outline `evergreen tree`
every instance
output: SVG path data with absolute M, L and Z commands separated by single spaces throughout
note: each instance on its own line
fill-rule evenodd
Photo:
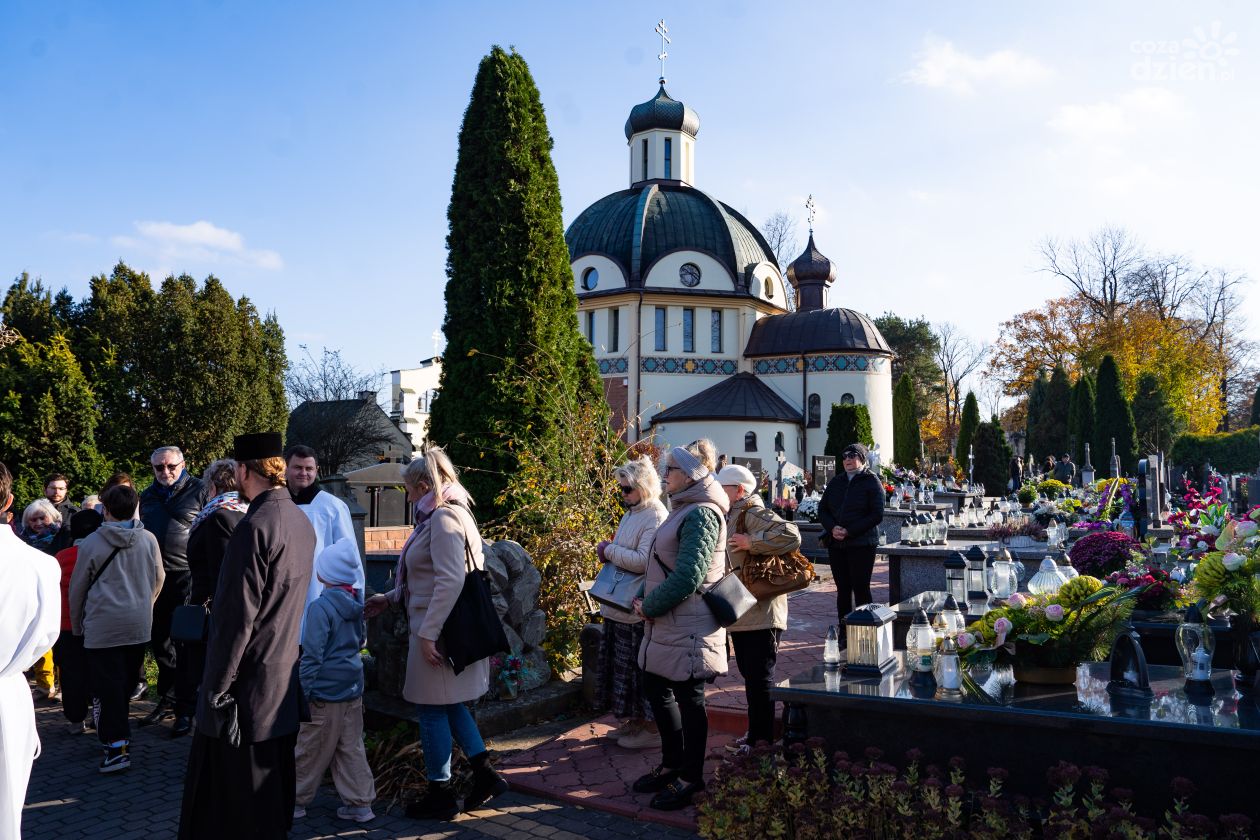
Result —
M 1140 454 L 1170 451 L 1175 440 L 1184 430 L 1184 426 L 1178 419 L 1156 375 L 1151 372 L 1144 372 L 1137 379 L 1132 408 Z
M 867 406 L 859 404 L 849 405 L 833 404 L 827 428 L 828 431 L 824 454 L 835 456 L 838 464 L 844 448 L 853 443 L 859 442 L 871 447 L 874 443 L 872 426 Z
M 1072 386 L 1065 370 L 1057 364 L 1050 377 L 1041 414 L 1042 426 L 1042 444 L 1057 460 L 1070 449 L 1071 440 L 1069 434 L 1069 412 Z
M 925 411 L 942 397 L 944 390 L 942 372 L 936 360 L 940 342 L 929 321 L 924 318 L 904 319 L 889 311 L 872 320 L 894 353 L 891 365 L 892 378 L 898 381 L 904 373 L 910 376 L 915 393 L 916 419 L 921 420 Z M 913 459 L 904 463 L 911 464 L 919 457 L 919 449 L 916 444 Z
M 1044 441 L 1044 416 L 1049 384 L 1042 370 L 1033 382 L 1029 393 L 1026 422 L 1026 442 L 1025 451 L 1033 456 L 1035 462 L 1041 463 L 1049 452 Z
M 1085 454 L 1085 447 L 1088 442 L 1091 448 L 1091 461 L 1095 460 L 1096 454 L 1092 449 L 1094 445 L 1095 399 L 1093 378 L 1083 372 L 1072 389 L 1069 413 L 1069 437 L 1073 442 L 1072 450 L 1075 463 L 1080 467 L 1086 463 Z
M 552 144 L 539 94 L 523 57 L 495 46 L 481 62 L 464 117 L 448 215 L 449 221 L 444 354 L 439 393 L 432 407 L 429 436 L 446 447 L 454 462 L 465 469 L 464 483 L 491 518 L 508 512 L 500 502 L 508 478 L 520 465 L 514 448 L 534 437 L 546 436 L 559 420 L 545 391 L 559 389 L 594 402 L 603 397 L 591 349 L 578 330 L 572 272 L 564 236 L 558 179 L 550 155 Z
M 1098 475 L 1106 477 L 1110 474 L 1111 439 L 1115 439 L 1116 451 L 1120 459 L 1122 472 L 1131 474 L 1136 470 L 1137 452 L 1137 441 L 1134 421 L 1130 404 L 1125 395 L 1118 368 L 1114 358 L 1109 354 L 1103 358 L 1097 374 L 1094 460 Z
M 1251 426 L 1260 425 L 1260 385 L 1253 396 L 1253 400 L 1249 424 Z
M 2 307 L 4 323 L 32 344 L 47 342 L 54 334 L 65 331 L 66 325 L 60 320 L 61 308 L 56 306 L 51 291 L 38 279 L 32 279 L 28 273 L 24 272 L 14 280 L 5 296 Z M 58 302 L 67 293 L 63 290 L 58 296 Z
M 973 440 L 975 459 L 974 477 L 976 481 L 985 485 L 986 492 L 1000 494 L 1004 492 L 1009 476 L 1009 462 L 1013 454 L 997 418 L 993 417 L 990 421 L 981 423 L 977 426 Z
M 974 392 L 969 391 L 966 396 L 961 414 L 959 428 L 959 434 L 955 450 L 955 462 L 966 469 L 970 449 L 974 441 L 974 434 L 980 423 L 979 407 Z
M 914 386 L 909 374 L 902 374 L 894 391 L 893 398 L 894 442 L 894 462 L 900 465 L 913 465 L 921 452 L 921 438 Z

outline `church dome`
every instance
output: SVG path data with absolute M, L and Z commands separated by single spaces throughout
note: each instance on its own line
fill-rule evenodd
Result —
M 814 353 L 855 352 L 892 356 L 891 349 L 877 327 L 863 313 L 841 308 L 825 308 L 764 317 L 754 324 L 745 352 L 748 357 L 795 355 Z
M 693 109 L 670 97 L 662 83 L 658 92 L 652 99 L 633 107 L 625 125 L 625 135 L 628 140 L 636 133 L 653 129 L 680 130 L 694 137 L 699 131 L 699 116 Z
M 787 276 L 794 286 L 807 283 L 820 283 L 829 284 L 836 279 L 836 269 L 834 263 L 817 249 L 811 232 L 806 250 L 787 268 Z
M 772 250 L 755 226 L 734 209 L 692 187 L 667 183 L 651 183 L 613 193 L 600 199 L 583 211 L 570 225 L 565 235 L 572 261 L 586 254 L 601 254 L 618 263 L 628 279 L 628 286 L 640 287 L 653 264 L 665 254 L 679 250 L 705 251 L 730 270 L 737 291 L 747 292 L 752 269 L 762 262 L 777 266 Z

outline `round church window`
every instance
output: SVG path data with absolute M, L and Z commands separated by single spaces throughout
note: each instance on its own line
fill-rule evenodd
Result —
M 592 267 L 585 270 L 582 276 L 581 285 L 583 289 L 589 291 L 593 290 L 597 287 L 599 280 L 598 270 Z
M 679 271 L 680 281 L 684 286 L 690 287 L 694 287 L 699 284 L 701 276 L 701 270 L 695 263 L 687 263 L 682 265 Z

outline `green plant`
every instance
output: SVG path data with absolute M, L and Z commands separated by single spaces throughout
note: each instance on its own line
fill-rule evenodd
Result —
M 1218 434 L 1198 435 L 1187 434 L 1179 437 L 1173 445 L 1170 456 L 1172 463 L 1183 464 L 1198 472 L 1206 462 L 1224 473 L 1235 472 L 1253 472 L 1260 461 L 1260 429 L 1254 426 L 1238 431 Z
M 978 405 L 974 392 L 969 391 L 966 396 L 960 416 L 958 438 L 954 454 L 955 461 L 960 464 L 968 463 L 968 454 L 974 442 L 974 438 L 980 422 L 980 417 Z
M 855 442 L 859 442 L 871 447 L 874 442 L 870 415 L 867 406 L 859 404 L 847 405 L 833 403 L 827 429 L 827 441 L 825 447 L 825 454 L 839 457 L 845 447 Z
M 921 448 L 921 437 L 914 385 L 908 374 L 902 374 L 895 389 L 893 398 L 894 438 L 894 463 L 906 465 L 913 465 L 919 456 Z
M 1093 447 L 1095 416 L 1095 391 L 1093 379 L 1083 371 L 1072 389 L 1069 409 L 1068 426 L 1069 437 L 1073 444 L 1073 461 L 1079 465 L 1086 465 L 1085 450 L 1086 443 Z M 1091 452 L 1091 461 L 1095 453 Z
M 1100 364 L 1097 377 L 1095 403 L 1096 409 L 1093 457 L 1105 463 L 1110 456 L 1112 439 L 1114 439 L 1122 470 L 1131 474 L 1137 469 L 1137 442 L 1135 425 L 1130 403 L 1125 393 L 1118 367 L 1112 355 L 1106 355 Z
M 1066 495 L 1071 492 L 1071 486 L 1055 479 L 1047 479 L 1036 485 L 1036 492 L 1052 497 Z
M 1024 506 L 1030 506 L 1036 501 L 1038 493 L 1038 487 L 1032 484 L 1023 484 L 1019 489 L 1017 493 L 1018 501 Z

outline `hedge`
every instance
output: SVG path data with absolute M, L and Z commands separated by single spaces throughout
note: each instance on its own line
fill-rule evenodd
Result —
M 1234 432 L 1202 435 L 1185 434 L 1179 437 L 1173 445 L 1170 457 L 1172 463 L 1192 468 L 1198 473 L 1206 462 L 1222 473 L 1253 473 L 1260 464 L 1260 427 L 1254 426 Z

